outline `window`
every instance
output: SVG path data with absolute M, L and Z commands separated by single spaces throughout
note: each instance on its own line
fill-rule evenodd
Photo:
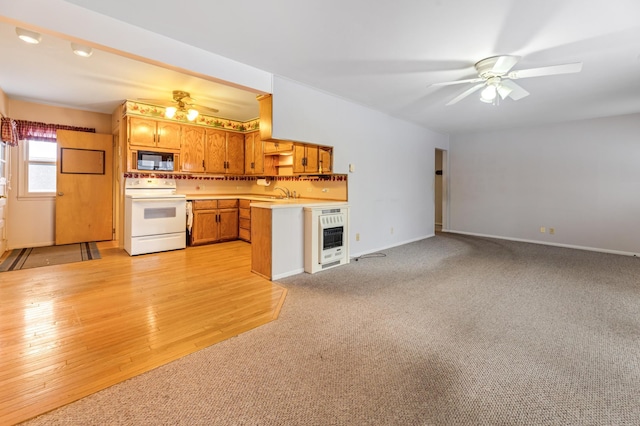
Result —
M 24 142 L 21 152 L 21 159 L 24 165 L 21 171 L 22 173 L 21 195 L 29 197 L 34 196 L 53 196 L 56 190 L 57 143 L 28 140 Z

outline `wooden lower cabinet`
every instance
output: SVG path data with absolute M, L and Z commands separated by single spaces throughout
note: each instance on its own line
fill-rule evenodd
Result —
M 251 219 L 250 200 L 239 200 L 239 239 L 249 242 L 251 241 Z
M 230 200 L 193 200 L 193 221 L 190 245 L 196 245 L 212 243 L 222 241 L 234 240 L 238 238 L 238 199 Z

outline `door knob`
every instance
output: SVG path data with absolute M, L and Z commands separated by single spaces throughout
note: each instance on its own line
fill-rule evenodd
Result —
M 62 192 L 58 192 L 57 194 L 58 196 L 62 196 L 65 194 Z

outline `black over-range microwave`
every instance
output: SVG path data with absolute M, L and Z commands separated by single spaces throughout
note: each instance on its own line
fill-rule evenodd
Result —
M 165 171 L 174 171 L 174 167 L 176 154 L 163 152 L 141 151 L 137 151 L 137 169 L 140 170 Z

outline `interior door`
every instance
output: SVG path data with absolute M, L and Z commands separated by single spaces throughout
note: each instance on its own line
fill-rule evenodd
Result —
M 55 245 L 83 242 L 111 240 L 113 235 L 112 144 L 112 135 L 62 130 L 57 130 L 58 151 L 57 184 L 57 193 L 55 209 Z

